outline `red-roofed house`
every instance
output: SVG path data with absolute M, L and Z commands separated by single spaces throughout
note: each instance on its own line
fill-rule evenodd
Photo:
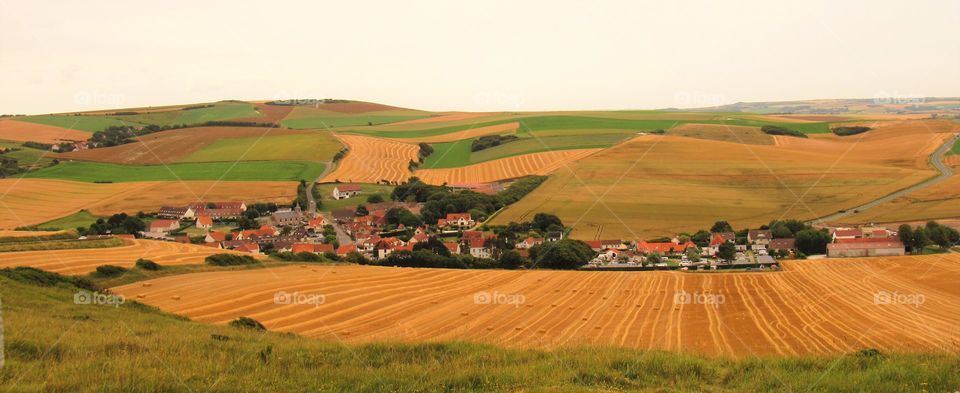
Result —
M 469 253 L 473 256 L 477 258 L 491 258 L 492 254 L 492 249 L 486 246 L 486 241 L 483 239 L 473 239 L 468 242 L 470 248 Z
M 643 241 L 637 242 L 637 252 L 647 255 L 655 253 L 662 255 L 673 254 L 678 254 L 683 252 L 687 249 L 696 247 L 696 244 L 690 241 L 680 244 L 669 242 L 658 242 L 654 243 Z
M 413 235 L 409 241 L 409 243 L 413 244 L 428 241 L 429 239 L 427 235 L 423 233 L 418 233 Z
M 334 249 L 332 244 L 324 244 L 302 243 L 296 243 L 292 245 L 291 251 L 294 253 L 307 252 L 319 254 L 328 252 L 333 253 Z
M 475 225 L 475 219 L 474 221 L 469 213 L 451 213 L 447 215 L 446 220 L 442 219 L 438 220 L 438 227 L 444 227 L 464 229 L 469 228 Z
M 208 229 L 212 227 L 213 225 L 213 221 L 211 217 L 207 216 L 201 216 L 199 217 L 198 217 L 195 224 L 197 228 L 204 229 Z
M 905 255 L 905 245 L 897 239 L 891 238 L 885 239 L 855 239 L 841 239 L 839 243 L 827 244 L 827 255 L 832 258 L 853 257 L 884 256 L 900 256 Z
M 536 245 L 542 244 L 545 241 L 541 238 L 530 237 L 516 244 L 514 248 L 521 249 L 527 249 L 531 248 Z M 592 243 L 590 247 L 593 247 Z
M 223 232 L 217 231 L 210 231 L 206 236 L 204 240 L 205 243 L 217 243 L 225 241 L 227 234 Z
M 837 241 L 839 239 L 855 239 L 862 238 L 863 234 L 861 230 L 853 228 L 840 228 L 834 230 L 832 234 L 833 241 Z
M 255 254 L 259 254 L 260 250 L 258 243 L 244 243 L 239 245 L 234 248 L 235 251 L 247 252 Z
M 351 252 L 353 252 L 357 251 L 357 249 L 356 245 L 352 244 L 347 244 L 349 245 L 342 245 L 336 250 L 336 254 L 340 256 L 343 256 Z
M 443 243 L 450 253 L 456 255 L 456 254 L 460 254 L 461 252 L 460 244 L 456 242 L 445 242 Z
M 332 194 L 333 198 L 338 200 L 353 197 L 362 194 L 361 186 L 357 184 L 341 184 L 334 187 Z
M 155 220 L 150 223 L 149 232 L 156 233 L 166 233 L 180 229 L 180 224 L 178 220 Z

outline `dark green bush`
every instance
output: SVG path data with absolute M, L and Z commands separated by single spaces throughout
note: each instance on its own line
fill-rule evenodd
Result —
M 101 265 L 96 268 L 96 272 L 95 274 L 101 277 L 113 277 L 124 274 L 128 270 L 125 268 L 113 265 Z
M 245 317 L 240 317 L 230 322 L 229 321 L 229 326 L 237 328 L 245 329 L 249 329 L 261 331 L 265 331 L 266 329 L 264 325 L 257 321 L 251 318 Z
M 770 125 L 766 125 L 761 127 L 761 131 L 767 134 L 774 135 L 781 135 L 799 137 L 804 138 L 808 138 L 807 135 L 799 131 L 794 130 L 779 126 Z
M 156 271 L 161 270 L 162 266 L 153 261 L 141 258 L 136 261 L 135 265 L 136 267 L 145 270 Z
M 248 265 L 260 263 L 257 259 L 247 255 L 223 254 L 214 254 L 216 255 L 211 255 L 205 258 L 205 262 L 210 265 L 217 266 L 227 266 Z

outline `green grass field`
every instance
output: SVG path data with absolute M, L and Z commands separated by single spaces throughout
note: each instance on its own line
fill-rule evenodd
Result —
M 60 179 L 90 182 L 104 181 L 117 182 L 146 181 L 207 180 L 242 181 L 294 181 L 303 179 L 310 180 L 314 179 L 322 173 L 325 167 L 323 163 L 306 161 L 255 161 L 171 164 L 170 165 L 128 166 L 112 164 L 76 161 L 70 161 L 29 173 L 25 177 L 32 178 Z
M 285 119 L 280 123 L 285 127 L 296 129 L 308 129 L 312 128 L 323 129 L 337 127 L 377 125 L 417 119 L 427 117 L 427 115 L 384 115 L 356 114 L 358 115 L 346 116 L 312 117 L 291 119 Z
M 960 155 L 960 140 L 957 140 L 952 148 L 947 154 L 950 155 Z
M 924 354 L 854 354 L 832 357 L 707 358 L 693 355 L 609 348 L 573 347 L 550 351 L 510 349 L 461 342 L 345 344 L 341 342 L 306 339 L 295 335 L 239 329 L 223 325 L 205 325 L 162 312 L 129 299 L 118 307 L 74 303 L 78 288 L 62 279 L 52 278 L 45 287 L 22 271 L 0 271 L 0 295 L 2 299 L 6 364 L 0 371 L 0 387 L 10 392 L 110 392 L 114 391 L 161 392 L 189 391 L 230 392 L 263 389 L 286 392 L 326 391 L 347 392 L 513 392 L 521 391 L 568 392 L 622 391 L 677 392 L 683 391 L 738 392 L 802 391 L 827 392 L 949 392 L 960 386 L 957 355 Z M 138 275 L 138 268 L 127 275 Z
M 58 127 L 78 130 L 92 132 L 100 131 L 110 126 L 136 125 L 140 123 L 135 120 L 120 120 L 104 116 L 97 116 L 50 115 L 37 115 L 33 116 L 16 117 L 15 120 L 49 125 Z
M 181 159 L 177 162 L 203 162 L 234 161 L 241 158 L 245 161 L 279 161 L 283 160 L 328 161 L 344 146 L 327 131 L 316 131 L 308 134 L 296 135 L 279 135 L 260 138 L 256 137 L 240 138 L 226 138 L 220 139 Z
M 53 230 L 68 230 L 75 229 L 79 227 L 88 227 L 95 222 L 99 217 L 92 215 L 87 210 L 83 210 L 68 216 L 63 217 L 36 225 L 37 228 Z
M 389 201 L 394 187 L 389 185 L 367 184 L 360 184 L 363 194 L 357 197 L 338 200 L 333 199 L 331 195 L 332 191 L 336 184 L 329 183 L 325 184 L 319 184 L 315 186 L 320 193 L 322 202 L 322 211 L 329 211 L 341 208 L 350 207 L 354 207 L 359 204 L 367 204 L 367 198 L 371 195 L 378 194 L 382 196 L 385 201 Z
M 10 157 L 18 160 L 19 165 L 24 166 L 44 166 L 49 164 L 56 156 L 56 154 L 51 152 L 22 146 L 22 142 L 14 142 L 0 141 L 0 148 L 5 148 L 18 149 L 15 151 L 11 151 L 2 155 L 4 157 Z

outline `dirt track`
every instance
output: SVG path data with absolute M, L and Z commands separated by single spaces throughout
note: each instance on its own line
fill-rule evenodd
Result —
M 353 342 L 467 340 L 521 347 L 548 348 L 569 345 L 607 345 L 741 356 L 757 354 L 837 354 L 868 348 L 896 351 L 960 352 L 956 328 L 960 321 L 960 255 L 876 259 L 803 261 L 788 263 L 784 272 L 740 273 L 501 271 L 482 271 L 351 266 L 295 266 L 264 270 L 191 274 L 150 280 L 150 288 L 138 283 L 114 289 L 125 296 L 143 295 L 142 301 L 205 323 L 225 323 L 242 315 L 254 318 L 272 330 L 296 332 L 305 336 Z M 323 304 L 275 304 L 275 295 L 294 294 L 323 296 Z M 891 294 L 896 304 L 877 303 L 875 295 Z M 501 304 L 489 300 L 497 294 L 524 297 L 497 297 Z M 922 304 L 906 303 L 910 299 L 924 298 Z

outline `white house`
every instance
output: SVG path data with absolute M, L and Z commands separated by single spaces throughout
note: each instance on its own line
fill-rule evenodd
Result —
M 356 184 L 341 184 L 334 187 L 332 194 L 333 198 L 338 200 L 340 199 L 344 199 L 360 195 L 362 193 L 360 185 Z

